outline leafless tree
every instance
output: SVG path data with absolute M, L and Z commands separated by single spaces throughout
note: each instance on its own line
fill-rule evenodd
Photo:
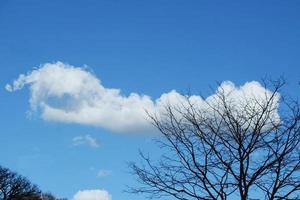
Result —
M 45 193 L 41 194 L 41 200 L 56 200 L 55 196 L 50 193 Z
M 67 198 L 57 198 L 52 194 L 48 192 L 46 193 L 42 193 L 41 196 L 40 200 L 67 200 Z
M 41 193 L 37 186 L 34 185 L 29 182 L 25 177 L 21 176 L 14 172 L 13 172 L 6 168 L 2 167 L 0 167 L 0 199 L 5 200 L 40 200 L 41 198 Z
M 300 108 L 299 103 L 279 96 L 285 83 L 281 80 L 271 81 L 264 85 L 266 92 L 259 98 L 255 95 L 236 100 L 220 87 L 210 101 L 204 101 L 205 106 L 200 106 L 191 100 L 190 96 L 186 96 L 185 101 L 179 106 L 166 105 L 164 115 L 150 114 L 151 121 L 164 137 L 158 142 L 164 153 L 159 161 L 155 161 L 141 152 L 142 163 L 131 163 L 130 167 L 140 183 L 137 187 L 130 188 L 130 192 L 147 194 L 151 198 L 158 198 L 168 196 L 182 200 L 214 200 L 239 199 L 243 200 L 250 199 L 299 199 L 300 191 Z

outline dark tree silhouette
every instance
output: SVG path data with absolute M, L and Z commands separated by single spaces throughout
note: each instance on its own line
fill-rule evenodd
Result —
M 45 193 L 41 194 L 41 200 L 56 200 L 55 196 L 50 193 Z
M 38 187 L 30 183 L 25 177 L 21 176 L 14 172 L 13 172 L 6 168 L 0 166 L 0 199 L 5 200 L 40 200 L 41 198 L 41 192 L 38 188 Z
M 300 195 L 300 120 L 300 107 L 298 102 L 278 97 L 284 85 L 284 80 L 270 81 L 264 85 L 266 92 L 260 97 L 254 94 L 237 99 L 233 98 L 226 90 L 220 87 L 212 98 L 201 106 L 197 105 L 188 95 L 180 106 L 166 105 L 164 114 L 150 114 L 151 121 L 164 137 L 158 142 L 164 153 L 160 161 L 154 161 L 141 152 L 142 164 L 131 163 L 130 168 L 141 184 L 136 187 L 130 188 L 130 192 L 147 194 L 151 198 L 159 198 L 165 196 L 169 196 L 182 200 L 196 200 L 239 199 L 243 200 L 250 199 L 297 199 Z
M 67 198 L 57 198 L 52 194 L 48 192 L 49 193 L 45 193 L 41 194 L 41 199 L 39 200 L 67 200 Z

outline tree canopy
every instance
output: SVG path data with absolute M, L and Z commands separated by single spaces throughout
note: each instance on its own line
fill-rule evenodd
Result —
M 169 196 L 182 200 L 198 200 L 239 199 L 243 200 L 250 199 L 292 199 L 299 198 L 300 194 L 300 107 L 298 102 L 279 94 L 286 83 L 282 80 L 265 82 L 260 92 L 253 90 L 249 93 L 240 92 L 238 95 L 221 85 L 214 96 L 200 102 L 195 100 L 188 94 L 179 106 L 170 104 L 165 106 L 165 112 L 161 114 L 150 113 L 149 116 L 153 124 L 164 137 L 158 142 L 164 153 L 159 161 L 155 161 L 141 152 L 142 163 L 130 163 L 132 171 L 139 181 L 140 185 L 129 190 L 134 193 L 145 193 L 151 198 Z
M 37 186 L 33 184 L 26 178 L 16 173 L 11 171 L 7 168 L 1 167 L 0 165 L 0 198 L 4 200 L 40 200 L 41 195 L 41 191 L 40 190 Z

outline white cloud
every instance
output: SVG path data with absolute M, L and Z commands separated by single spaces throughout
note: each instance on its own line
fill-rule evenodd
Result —
M 105 177 L 111 175 L 111 171 L 109 170 L 104 170 L 102 169 L 98 171 L 97 177 Z
M 6 89 L 11 92 L 21 89 L 26 85 L 29 85 L 30 91 L 30 105 L 32 113 L 39 113 L 44 120 L 71 123 L 76 123 L 103 127 L 115 131 L 122 131 L 143 130 L 150 126 L 146 119 L 145 109 L 152 110 L 154 105 L 149 96 L 132 93 L 128 96 L 121 95 L 119 89 L 104 88 L 100 80 L 96 78 L 93 74 L 82 68 L 75 67 L 59 62 L 52 64 L 48 63 L 41 66 L 25 75 L 21 74 L 18 79 L 14 81 L 12 85 L 6 85 Z
M 93 136 L 88 135 L 85 135 L 81 136 L 77 136 L 72 139 L 72 144 L 75 146 L 83 145 L 87 145 L 94 148 L 98 148 L 100 145 L 96 138 L 91 137 Z
M 12 92 L 21 89 L 28 84 L 30 91 L 30 112 L 39 114 L 43 120 L 69 123 L 73 123 L 97 126 L 119 132 L 144 131 L 152 128 L 147 118 L 146 110 L 152 113 L 162 114 L 163 110 L 163 106 L 167 104 L 181 106 L 185 104 L 185 97 L 174 90 L 163 94 L 157 100 L 152 100 L 150 96 L 136 93 L 132 93 L 127 96 L 121 94 L 120 89 L 110 88 L 105 88 L 96 76 L 84 68 L 76 67 L 60 62 L 44 64 L 25 75 L 21 74 L 12 84 L 5 86 L 6 90 Z M 255 107 L 259 109 L 253 98 L 264 103 L 266 95 L 271 95 L 271 92 L 263 87 L 256 81 L 248 82 L 238 88 L 231 81 L 225 81 L 219 87 L 214 94 L 204 99 L 196 95 L 189 97 L 190 101 L 199 107 L 207 109 L 205 101 L 217 105 L 216 94 L 223 89 L 238 114 L 245 112 L 243 108 L 245 105 Z M 279 98 L 279 93 L 272 104 L 277 109 Z M 274 114 L 275 119 L 280 119 L 275 108 Z
M 112 200 L 112 198 L 110 194 L 105 190 L 80 190 L 74 195 L 73 200 Z

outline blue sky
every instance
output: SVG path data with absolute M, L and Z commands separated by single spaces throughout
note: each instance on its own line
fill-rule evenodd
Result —
M 38 115 L 28 118 L 30 93 L 27 85 L 24 89 L 11 93 L 5 89 L 6 83 L 10 84 L 21 74 L 25 74 L 45 63 L 56 63 L 57 61 L 77 67 L 100 80 L 104 88 L 117 88 L 121 90 L 121 94 L 126 96 L 133 92 L 147 95 L 155 99 L 172 90 L 183 92 L 190 90 L 195 94 L 210 94 L 210 86 L 215 87 L 217 81 L 229 80 L 237 85 L 241 85 L 248 81 L 259 80 L 266 75 L 275 78 L 284 75 L 288 81 L 287 90 L 292 95 L 299 96 L 300 64 L 299 54 L 300 50 L 300 1 L 295 1 L 215 1 L 134 1 L 50 0 L 0 0 L 0 62 L 1 130 L 0 150 L 1 164 L 19 172 L 40 186 L 43 190 L 50 191 L 58 196 L 71 198 L 78 190 L 89 189 L 105 189 L 111 194 L 113 200 L 133 200 L 145 198 L 124 193 L 125 185 L 135 184 L 133 177 L 129 174 L 126 162 L 139 160 L 138 152 L 139 148 L 155 156 L 161 153 L 152 141 L 153 135 L 142 131 L 115 131 L 110 128 L 79 123 L 68 123 L 44 120 Z M 87 145 L 89 138 L 96 139 L 100 146 Z M 96 176 L 101 169 L 105 176 Z M 88 66 L 88 72 L 84 70 L 83 66 Z

